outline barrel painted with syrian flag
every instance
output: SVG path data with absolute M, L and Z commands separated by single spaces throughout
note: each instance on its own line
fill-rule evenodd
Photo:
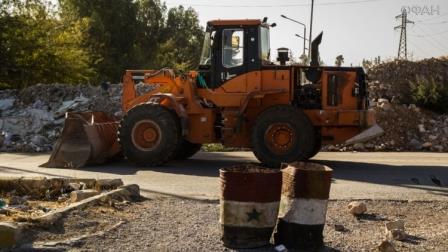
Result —
M 249 164 L 220 169 L 221 190 L 220 207 L 220 221 L 222 234 L 221 238 L 225 246 L 231 248 L 254 248 L 268 245 L 277 220 L 280 200 L 282 174 L 280 170 L 269 169 Z
M 323 231 L 326 220 L 327 207 L 333 171 L 328 166 L 313 163 L 297 162 L 284 166 L 282 170 L 282 188 L 278 222 L 274 237 L 275 245 L 283 244 L 286 248 L 310 251 L 316 250 L 323 246 Z

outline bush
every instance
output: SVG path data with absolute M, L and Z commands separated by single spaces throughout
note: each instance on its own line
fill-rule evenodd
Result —
M 412 98 L 415 103 L 423 107 L 439 112 L 448 112 L 448 86 L 441 82 L 435 81 L 434 77 L 427 78 L 427 77 L 417 75 L 415 81 L 411 81 L 410 84 Z

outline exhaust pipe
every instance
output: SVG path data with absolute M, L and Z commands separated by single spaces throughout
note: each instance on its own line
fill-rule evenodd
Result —
M 310 66 L 314 67 L 318 67 L 320 65 L 319 62 L 319 46 L 322 40 L 323 32 L 322 32 L 312 41 L 311 46 L 311 59 Z

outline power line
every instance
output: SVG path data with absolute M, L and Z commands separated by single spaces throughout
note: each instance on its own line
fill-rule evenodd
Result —
M 447 30 L 445 31 L 444 31 L 437 33 L 429 35 L 423 36 L 424 35 L 409 34 L 412 36 L 419 37 L 423 37 L 421 38 L 426 37 L 432 37 L 448 33 L 448 30 Z
M 411 41 L 409 41 L 409 43 L 419 50 L 422 54 L 423 52 L 423 55 L 428 55 L 428 56 L 432 54 L 427 52 L 429 51 L 426 51 L 426 49 L 424 49 L 419 46 Z
M 305 4 L 280 4 L 258 5 L 223 5 L 217 4 L 219 5 L 207 4 L 193 4 L 185 2 L 181 3 L 177 2 L 179 3 L 172 3 L 170 4 L 173 5 L 183 5 L 195 7 L 208 7 L 229 8 L 235 7 L 240 8 L 264 8 L 285 7 L 292 7 L 308 6 L 312 5 L 307 3 Z M 317 3 L 314 5 L 321 6 L 344 5 L 357 4 L 384 1 L 382 0 L 348 0 L 350 1 L 331 2 Z M 166 3 L 169 5 L 170 3 Z
M 437 47 L 441 50 L 443 51 L 448 50 L 443 44 L 436 40 L 431 39 L 431 35 L 428 34 L 423 28 L 418 25 L 414 26 L 423 32 L 425 36 L 420 37 L 423 38 L 427 41 L 431 43 L 433 46 Z

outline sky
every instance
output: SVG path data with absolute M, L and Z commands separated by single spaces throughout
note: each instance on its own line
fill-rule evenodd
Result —
M 408 58 L 413 60 L 448 55 L 448 0 L 315 0 L 313 28 L 313 38 L 323 31 L 324 35 L 320 48 L 321 57 L 326 65 L 333 65 L 338 55 L 343 55 L 345 60 L 344 66 L 356 66 L 361 64 L 363 59 L 373 59 L 379 55 L 383 61 L 397 57 L 400 35 L 400 31 L 393 28 L 401 24 L 395 17 L 400 14 L 404 7 L 408 12 L 408 19 L 415 22 L 415 24 L 408 24 L 407 34 L 408 48 Z M 268 17 L 270 23 L 277 23 L 276 27 L 271 29 L 271 49 L 275 58 L 277 48 L 284 47 L 290 48 L 295 56 L 303 53 L 303 40 L 294 35 L 298 34 L 303 35 L 303 26 L 280 17 L 282 14 L 305 24 L 309 32 L 311 0 L 222 0 L 218 1 L 196 0 L 165 0 L 167 7 L 173 7 L 179 5 L 190 6 L 198 12 L 201 25 L 205 27 L 208 20 L 219 19 L 248 19 Z

